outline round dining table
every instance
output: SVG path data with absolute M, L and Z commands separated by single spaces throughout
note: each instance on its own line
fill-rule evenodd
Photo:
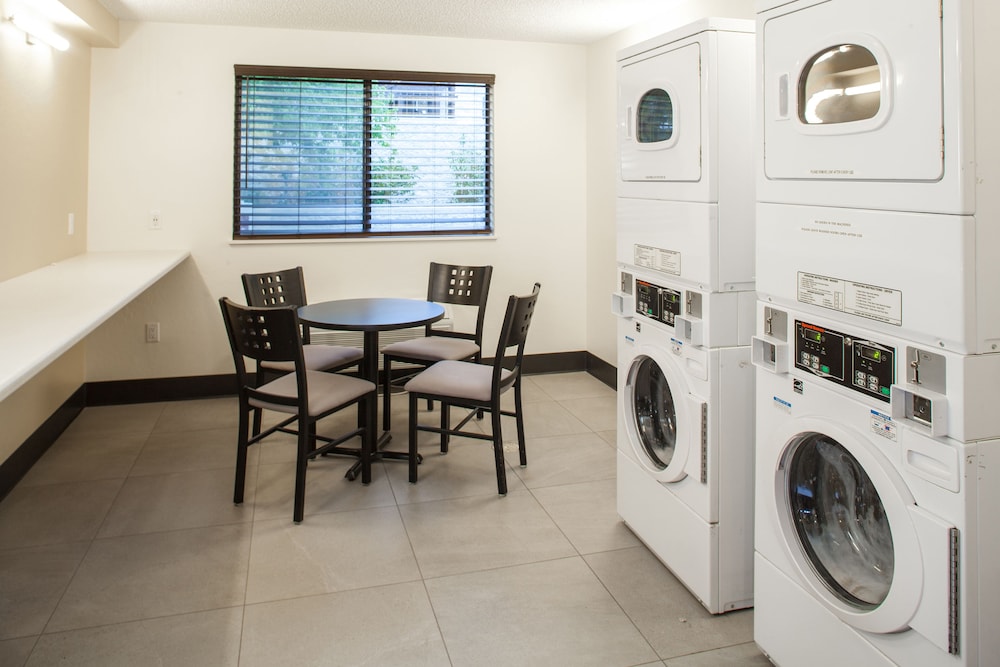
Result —
M 446 312 L 442 304 L 416 299 L 381 297 L 368 297 L 317 302 L 300 307 L 298 313 L 301 322 L 315 328 L 363 332 L 363 358 L 360 371 L 364 378 L 378 385 L 378 359 L 379 355 L 378 336 L 380 331 L 394 330 L 428 325 L 443 318 Z M 408 453 L 386 451 L 381 448 L 391 439 L 391 434 L 385 430 L 377 439 L 373 456 L 377 458 L 408 459 Z M 358 464 L 346 473 L 349 480 L 357 476 Z M 377 401 L 369 401 L 369 409 L 378 413 Z M 377 414 L 370 416 L 376 421 L 367 423 L 377 423 Z

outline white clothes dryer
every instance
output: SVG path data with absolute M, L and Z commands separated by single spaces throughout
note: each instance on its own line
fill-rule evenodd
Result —
M 995 297 L 1000 281 L 1000 238 L 991 243 L 990 225 L 1000 230 L 1000 225 L 981 217 L 762 203 L 757 204 L 756 287 L 761 299 L 839 319 L 851 326 L 858 326 L 966 354 L 1000 352 L 1000 301 Z
M 754 346 L 756 373 L 755 641 L 778 666 L 903 665 L 913 667 L 980 664 L 1000 654 L 1000 637 L 996 632 L 1000 580 L 991 564 L 1000 545 L 1000 525 L 988 514 L 1000 497 L 1000 439 L 965 441 L 938 434 L 917 414 L 895 411 L 898 375 L 907 353 L 890 342 L 871 338 L 867 333 L 833 329 L 800 311 L 775 309 L 761 303 Z M 910 398 L 911 408 L 925 405 Z
M 757 0 L 759 135 L 757 197 L 759 201 L 857 208 L 971 215 L 984 207 L 977 197 L 990 198 L 994 212 L 1000 197 L 987 177 L 977 194 L 977 177 L 996 176 L 1000 161 L 992 147 L 1000 144 L 1000 130 L 992 120 L 1000 97 L 995 86 L 996 42 L 1000 17 L 992 0 L 811 0 Z
M 753 106 L 754 54 L 754 21 L 737 19 L 706 18 L 624 49 L 618 52 L 619 197 L 714 203 L 731 199 L 736 210 L 753 201 L 753 114 L 742 113 Z
M 615 302 L 618 319 L 618 512 L 628 526 L 703 604 L 713 614 L 752 606 L 752 460 L 752 372 L 748 346 L 711 348 L 694 345 L 678 337 L 672 324 L 684 325 L 684 291 L 676 286 L 655 285 L 637 278 L 633 296 L 618 294 Z M 710 320 L 700 320 L 711 325 L 724 319 L 713 303 Z M 717 338 L 710 329 L 702 329 L 703 341 Z

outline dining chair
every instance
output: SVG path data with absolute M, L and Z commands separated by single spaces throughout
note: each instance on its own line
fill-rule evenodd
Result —
M 515 417 L 520 466 L 527 465 L 522 404 L 521 373 L 525 344 L 541 285 L 535 282 L 532 294 L 524 296 L 510 295 L 494 359 L 491 364 L 449 360 L 437 362 L 407 382 L 404 389 L 409 393 L 409 481 L 416 484 L 418 459 L 418 432 L 423 431 L 439 433 L 441 453 L 447 453 L 451 435 L 492 441 L 493 445 L 499 495 L 506 495 L 507 487 L 501 426 L 501 416 Z M 421 399 L 439 401 L 441 405 L 440 426 L 420 424 L 418 420 L 418 404 Z M 461 429 L 480 411 L 491 412 L 491 434 Z M 472 411 L 454 427 L 450 425 L 450 409 L 454 406 Z M 513 387 L 513 411 L 501 410 L 501 396 Z
M 276 432 L 297 435 L 293 522 L 300 523 L 303 519 L 307 463 L 318 456 L 330 453 L 346 454 L 360 457 L 363 484 L 371 481 L 371 458 L 376 424 L 377 384 L 344 374 L 330 373 L 309 369 L 305 362 L 300 323 L 295 306 L 247 307 L 222 296 L 220 303 L 234 361 L 238 384 L 239 418 L 234 503 L 241 504 L 244 496 L 248 448 Z M 357 428 L 336 438 L 317 435 L 316 422 L 353 405 L 358 407 Z M 291 363 L 293 371 L 261 385 L 251 382 L 245 359 L 257 362 Z M 292 415 L 261 433 L 250 434 L 250 415 L 265 410 Z M 362 443 L 358 449 L 343 448 L 340 444 L 359 436 Z
M 307 304 L 303 268 L 300 266 L 289 269 L 262 273 L 245 273 L 241 276 L 247 303 L 250 307 L 289 306 L 300 307 Z M 357 366 L 363 358 L 363 352 L 360 348 L 346 346 L 311 344 L 309 326 L 302 326 L 301 335 L 304 345 L 304 356 L 306 367 L 311 370 L 330 371 L 337 371 Z M 291 372 L 293 368 L 290 362 L 265 361 L 260 363 L 257 370 L 265 381 L 270 376 Z
M 427 301 L 476 308 L 476 323 L 474 331 L 438 330 L 427 324 L 423 337 L 393 343 L 383 348 L 383 401 L 382 408 L 383 430 L 390 431 L 391 415 L 392 361 L 418 366 L 417 372 L 441 360 L 481 360 L 481 351 L 483 328 L 492 270 L 492 265 L 468 266 L 430 262 Z M 398 384 L 412 377 L 416 373 L 409 373 L 394 381 Z

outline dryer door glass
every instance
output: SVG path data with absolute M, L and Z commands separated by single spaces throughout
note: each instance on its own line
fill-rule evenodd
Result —
M 638 366 L 633 384 L 633 413 L 637 432 L 646 453 L 652 463 L 661 470 L 666 468 L 672 460 L 676 447 L 677 425 L 677 414 L 670 386 L 658 365 L 650 357 L 642 357 L 636 360 Z
M 663 90 L 658 88 L 646 92 L 641 98 L 638 104 L 636 123 L 636 138 L 639 143 L 655 143 L 669 140 L 673 134 L 674 118 L 672 101 L 669 94 Z
M 813 57 L 803 69 L 799 79 L 798 90 L 799 102 L 798 106 L 800 121 L 806 124 L 823 124 L 844 123 L 863 120 L 875 117 L 881 106 L 881 80 L 880 67 L 873 53 L 862 46 L 851 44 L 840 44 L 824 50 Z
M 859 610 L 871 610 L 883 602 L 888 594 L 893 579 L 894 559 L 892 536 L 882 502 L 871 480 L 862 467 L 846 448 L 824 434 L 811 432 L 799 436 L 793 444 L 786 474 L 788 500 L 793 525 L 801 547 L 817 576 L 836 597 Z

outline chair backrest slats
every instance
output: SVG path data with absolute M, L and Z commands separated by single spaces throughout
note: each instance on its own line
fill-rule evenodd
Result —
M 527 335 L 534 312 L 540 290 L 540 283 L 535 282 L 531 295 L 522 296 L 511 295 L 508 300 L 508 305 L 501 331 L 495 358 L 493 375 L 495 391 L 514 382 L 519 374 L 523 359 Z M 501 384 L 500 378 L 504 368 L 514 372 Z M 513 354 L 508 353 L 512 348 L 517 348 Z
M 492 265 L 476 266 L 453 265 L 431 262 L 429 271 L 427 299 L 432 302 L 478 307 L 476 328 L 474 333 L 453 332 L 452 335 L 474 339 L 476 343 L 481 345 L 485 314 L 492 272 Z M 433 327 L 429 324 L 426 328 L 426 335 L 434 335 Z

